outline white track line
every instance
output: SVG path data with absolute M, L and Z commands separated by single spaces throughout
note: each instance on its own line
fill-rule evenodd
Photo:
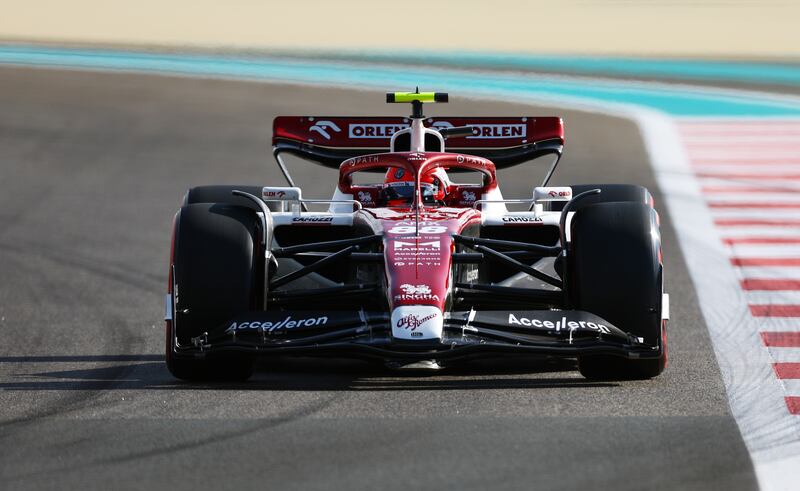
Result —
M 779 179 L 760 179 L 756 180 L 739 177 L 733 178 L 729 175 L 724 176 L 708 177 L 698 177 L 698 179 L 704 187 L 729 188 L 757 188 L 760 190 L 767 190 L 781 192 L 791 192 L 796 190 L 800 190 L 800 182 L 788 181 L 783 181 Z M 702 175 L 713 176 L 710 172 L 701 171 Z
M 768 304 L 785 305 L 789 304 L 796 305 L 800 305 L 800 291 L 745 291 L 745 298 L 748 304 Z M 800 328 L 800 319 L 794 320 Z
M 800 216 L 800 211 L 788 209 L 714 209 L 713 214 L 714 218 L 735 218 L 772 219 L 797 220 Z M 702 207 L 707 208 L 704 201 Z
M 744 258 L 755 257 L 772 257 L 777 258 L 800 257 L 800 245 L 760 245 L 738 244 L 729 247 L 724 251 L 725 255 Z
M 752 318 L 751 325 L 760 332 L 800 332 L 800 320 L 793 318 L 764 317 L 762 318 Z M 759 348 L 763 346 L 763 342 L 759 342 Z
M 800 362 L 800 348 L 769 348 L 768 350 L 774 362 Z M 800 396 L 800 390 L 795 394 Z M 797 329 L 800 330 L 800 325 Z
M 764 152 L 769 151 L 771 159 L 779 160 L 784 159 L 791 159 L 793 162 L 798 156 L 797 150 L 789 148 L 777 148 L 764 147 L 764 149 L 742 148 L 729 148 L 716 151 L 709 147 L 692 148 L 691 153 L 692 157 L 700 160 L 707 159 L 728 159 L 732 160 L 737 159 L 751 159 L 760 161 L 765 159 Z
M 786 395 L 791 396 L 800 396 L 800 379 L 782 379 L 783 387 L 786 392 Z M 800 363 L 800 359 L 796 359 L 798 360 L 794 360 L 795 363 Z M 799 471 L 796 468 L 795 472 Z
M 792 176 L 800 175 L 800 165 L 774 165 L 766 164 L 757 168 L 741 165 L 706 165 L 700 164 L 693 167 L 700 176 L 708 176 L 708 178 L 715 178 L 727 181 L 734 180 L 765 181 L 776 180 L 780 181 L 785 179 L 783 176 L 791 176 L 784 180 L 794 181 L 798 180 Z
M 730 133 L 724 134 L 716 133 L 711 136 L 700 134 L 698 135 L 691 132 L 682 132 L 682 137 L 685 144 L 692 148 L 698 148 L 709 146 L 747 145 L 756 148 L 786 145 L 793 145 L 800 136 L 800 128 L 792 128 L 792 130 L 779 132 L 741 133 Z
M 719 233 L 725 237 L 768 237 L 796 237 L 800 236 L 800 226 L 793 227 L 789 226 L 785 227 L 754 226 L 750 227 L 720 227 L 718 224 Z
M 703 192 L 715 201 L 742 201 L 743 197 L 747 197 L 751 201 L 775 199 L 792 201 L 793 200 L 800 201 L 797 195 L 798 190 L 777 188 L 778 189 L 766 189 L 763 187 L 749 187 L 746 185 L 730 185 L 728 186 L 710 186 L 704 187 Z

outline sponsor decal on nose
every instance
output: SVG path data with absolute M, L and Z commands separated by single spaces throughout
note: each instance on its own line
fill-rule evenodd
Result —
M 426 285 L 419 285 L 403 284 L 399 286 L 402 293 L 394 295 L 394 301 L 403 301 L 407 302 L 412 301 L 423 301 L 427 300 L 432 301 L 439 301 L 440 299 L 439 295 L 432 293 L 430 286 Z
M 433 306 L 413 305 L 415 306 L 401 306 L 393 310 L 391 317 L 392 337 L 399 339 L 413 340 L 430 339 L 441 339 L 443 330 L 443 316 L 441 310 Z

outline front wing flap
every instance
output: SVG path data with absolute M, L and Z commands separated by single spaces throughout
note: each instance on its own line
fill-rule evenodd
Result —
M 242 351 L 260 355 L 281 354 L 350 356 L 389 359 L 450 359 L 485 354 L 515 352 L 548 355 L 575 356 L 589 354 L 605 354 L 628 358 L 655 358 L 661 355 L 659 347 L 645 344 L 644 340 L 631 335 L 594 314 L 578 310 L 482 311 L 451 311 L 445 314 L 442 340 L 402 340 L 393 337 L 388 313 L 361 311 L 290 311 L 248 312 L 228 321 L 217 329 L 191 339 L 190 345 L 176 346 L 176 356 L 212 356 L 221 352 Z

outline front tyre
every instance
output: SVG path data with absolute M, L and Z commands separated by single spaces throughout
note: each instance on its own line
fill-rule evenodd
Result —
M 572 303 L 578 308 L 599 315 L 624 331 L 644 339 L 645 344 L 659 347 L 660 357 L 652 359 L 635 360 L 603 355 L 581 356 L 578 360 L 580 373 L 588 378 L 609 380 L 653 378 L 666 368 L 667 354 L 665 324 L 662 319 L 663 267 L 661 263 L 661 249 L 658 216 L 655 210 L 646 204 L 631 202 L 595 203 L 579 210 L 574 216 L 571 226 L 570 269 Z
M 171 272 L 173 298 L 173 319 L 167 323 L 166 355 L 167 368 L 177 378 L 194 381 L 211 380 L 246 380 L 253 372 L 253 362 L 247 355 L 229 355 L 206 358 L 177 357 L 176 346 L 191 345 L 192 339 L 216 328 L 237 314 L 251 310 L 255 304 L 258 290 L 256 252 L 257 220 L 253 210 L 235 205 L 208 203 L 197 203 L 183 206 L 175 219 Z

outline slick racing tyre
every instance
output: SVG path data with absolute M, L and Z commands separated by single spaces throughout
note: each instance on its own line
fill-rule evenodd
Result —
M 252 361 L 245 356 L 201 358 L 185 358 L 176 356 L 174 344 L 191 345 L 192 339 L 216 328 L 237 314 L 254 309 L 257 290 L 257 267 L 254 246 L 256 242 L 256 217 L 252 209 L 226 204 L 198 203 L 183 206 L 176 218 L 175 224 L 172 265 L 174 301 L 173 321 L 168 324 L 166 355 L 168 369 L 175 377 L 188 380 L 225 379 L 247 379 L 252 373 Z
M 661 355 L 655 359 L 633 360 L 610 356 L 583 356 L 578 359 L 580 372 L 589 379 L 644 379 L 659 375 L 665 369 L 667 358 L 665 327 L 661 316 L 663 284 L 660 237 L 657 212 L 648 205 L 635 202 L 611 202 L 589 205 L 579 210 L 572 219 L 570 261 L 571 294 L 576 308 L 599 315 L 624 331 L 644 339 L 645 344 L 659 347 Z

